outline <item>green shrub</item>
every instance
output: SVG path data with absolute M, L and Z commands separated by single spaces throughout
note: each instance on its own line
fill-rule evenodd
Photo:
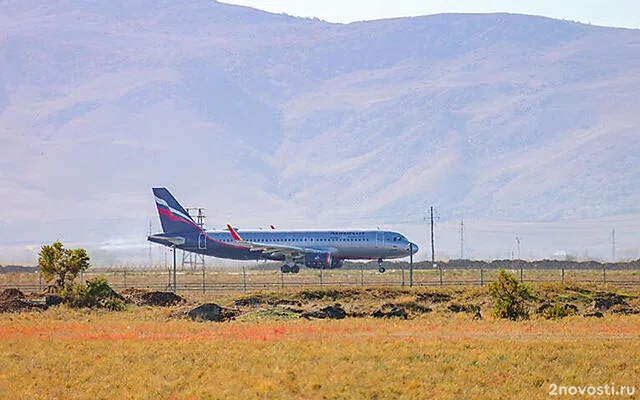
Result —
M 564 304 L 559 304 L 557 303 L 552 306 L 545 308 L 542 314 L 544 318 L 549 319 L 561 319 L 570 315 L 574 315 L 576 313 L 575 306 L 572 306 Z
M 125 303 L 121 296 L 111 289 L 106 279 L 101 277 L 97 277 L 88 281 L 87 285 L 75 284 L 66 286 L 62 289 L 60 294 L 64 302 L 70 306 L 76 308 L 104 308 L 115 311 L 122 311 L 125 307 Z
M 529 314 L 526 307 L 526 303 L 534 298 L 531 290 L 528 285 L 519 283 L 515 276 L 503 270 L 500 270 L 497 281 L 493 282 L 488 285 L 488 291 L 494 302 L 494 307 L 491 315 L 500 318 L 514 320 L 529 319 Z

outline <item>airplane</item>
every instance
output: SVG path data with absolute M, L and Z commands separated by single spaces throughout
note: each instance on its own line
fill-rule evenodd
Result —
M 221 258 L 239 260 L 270 260 L 282 262 L 281 273 L 298 273 L 301 266 L 316 269 L 332 269 L 341 268 L 345 260 L 377 260 L 379 273 L 384 273 L 383 260 L 407 257 L 418 252 L 418 246 L 399 233 L 393 231 L 373 230 L 298 230 L 294 231 L 266 230 L 240 230 L 229 225 L 226 230 L 205 230 L 197 224 L 165 187 L 152 188 L 163 232 L 151 235 L 147 239 L 152 242 L 194 253 Z

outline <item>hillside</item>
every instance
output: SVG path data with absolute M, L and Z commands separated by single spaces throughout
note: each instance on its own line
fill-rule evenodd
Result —
M 640 88 L 640 31 L 597 27 L 538 17 L 505 14 L 465 15 L 454 14 L 364 22 L 344 25 L 280 15 L 204 0 L 182 4 L 161 0 L 98 2 L 45 1 L 0 2 L 0 218 L 0 244 L 9 260 L 24 257 L 24 246 L 58 239 L 92 245 L 137 243 L 147 233 L 150 219 L 158 227 L 149 187 L 167 185 L 186 206 L 207 206 L 211 226 L 232 222 L 240 226 L 373 226 L 381 224 L 422 223 L 426 206 L 436 204 L 442 221 L 457 219 L 557 222 L 640 215 L 640 133 L 635 101 Z

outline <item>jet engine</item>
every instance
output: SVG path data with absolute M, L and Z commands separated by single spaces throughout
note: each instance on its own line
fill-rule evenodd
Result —
M 333 259 L 331 253 L 306 253 L 304 261 L 306 267 L 316 269 L 332 269 L 341 268 L 343 265 L 343 259 Z

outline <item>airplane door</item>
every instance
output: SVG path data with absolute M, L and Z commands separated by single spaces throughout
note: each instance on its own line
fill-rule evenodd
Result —
M 384 243 L 384 233 L 379 231 L 377 232 L 376 233 L 376 248 L 382 247 Z
M 204 233 L 200 233 L 199 237 L 198 238 L 198 249 L 206 249 L 207 247 L 207 243 L 206 236 Z

